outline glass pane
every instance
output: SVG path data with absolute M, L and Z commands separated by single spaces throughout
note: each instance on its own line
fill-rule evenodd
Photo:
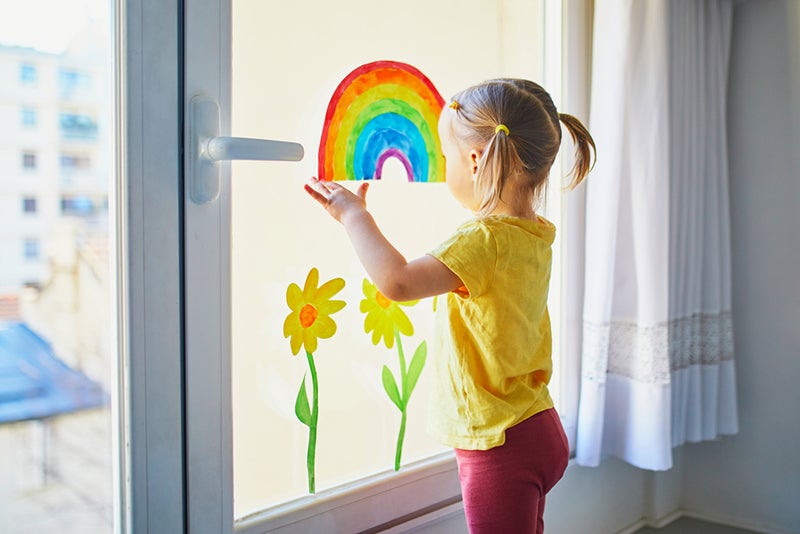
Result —
M 318 384 L 318 415 L 313 486 L 317 493 L 372 474 L 394 470 L 402 412 L 387 392 L 388 372 L 402 392 L 401 362 L 396 343 L 390 348 L 365 331 L 365 314 L 359 310 L 363 299 L 374 309 L 390 304 L 363 288 L 365 275 L 341 227 L 305 194 L 302 187 L 310 175 L 318 175 L 319 156 L 330 102 L 345 99 L 348 75 L 382 59 L 414 66 L 413 74 L 385 79 L 376 74 L 370 83 L 405 104 L 424 91 L 426 77 L 445 100 L 456 91 L 483 79 L 505 75 L 540 79 L 542 57 L 539 3 L 474 0 L 412 0 L 395 4 L 365 0 L 281 3 L 280 9 L 260 0 L 233 1 L 233 100 L 232 132 L 237 136 L 287 140 L 303 143 L 306 153 L 302 163 L 234 163 L 232 177 L 232 297 L 234 472 L 234 506 L 236 518 L 309 494 L 308 446 L 313 406 L 312 363 Z M 417 170 L 411 148 L 390 151 L 374 163 L 383 164 L 381 180 L 372 183 L 368 196 L 369 207 L 390 240 L 409 258 L 424 254 L 450 235 L 468 215 L 450 196 L 444 183 L 409 183 L 409 175 Z M 287 289 L 293 282 L 302 288 L 311 268 L 318 269 L 320 284 L 335 278 L 343 278 L 346 286 L 332 298 L 347 304 L 330 316 L 337 325 L 332 337 L 320 340 L 311 360 L 302 348 L 295 357 L 282 328 L 289 312 Z M 401 467 L 446 450 L 426 436 L 427 370 L 423 367 L 417 387 L 408 398 Z M 413 325 L 413 335 L 400 335 L 407 369 L 418 346 L 432 341 L 433 299 L 402 308 Z M 352 150 L 358 153 L 359 126 L 344 108 L 343 118 L 328 122 L 352 138 Z M 364 106 L 380 98 L 363 88 L 364 101 L 350 106 Z M 413 122 L 402 106 L 392 112 Z M 435 131 L 437 119 L 420 121 Z M 303 383 L 307 394 L 297 396 Z M 390 123 L 386 130 L 403 128 Z
M 14 5 L 14 17 L 4 17 L 0 24 L 0 111 L 3 126 L 0 138 L 0 392 L 0 532 L 58 532 L 63 533 L 114 532 L 114 512 L 112 426 L 110 401 L 114 394 L 112 376 L 115 358 L 113 334 L 116 325 L 111 306 L 111 262 L 107 202 L 112 168 L 113 138 L 110 97 L 110 2 L 95 0 L 37 0 Z M 89 118 L 94 135 L 71 135 L 64 129 L 65 117 Z M 92 209 L 73 207 L 78 199 L 92 201 Z M 77 77 L 65 92 L 65 72 Z M 64 165 L 64 155 L 80 161 L 80 165 Z

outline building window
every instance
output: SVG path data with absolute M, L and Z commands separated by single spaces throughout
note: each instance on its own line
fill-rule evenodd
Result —
M 90 85 L 90 77 L 87 73 L 72 69 L 63 69 L 59 71 L 59 84 L 61 95 L 64 99 L 79 91 L 84 91 L 88 89 Z
M 23 197 L 23 212 L 29 214 L 33 214 L 37 212 L 37 199 L 34 197 Z
M 35 152 L 29 151 L 25 151 L 22 155 L 22 163 L 23 169 L 28 170 L 32 170 L 36 169 L 37 165 L 37 156 Z
M 25 259 L 30 260 L 38 260 L 40 257 L 40 243 L 38 239 L 34 238 L 26 238 L 23 243 L 23 251 Z
M 38 120 L 37 110 L 34 108 L 24 107 L 21 111 L 21 122 L 23 127 L 36 127 Z
M 22 64 L 20 70 L 20 79 L 22 83 L 29 84 L 33 84 L 37 82 L 37 69 L 35 65 L 29 64 Z
M 59 119 L 62 136 L 66 138 L 74 138 L 91 139 L 96 138 L 98 129 L 97 122 L 95 118 L 88 115 L 72 113 L 61 113 Z
M 60 155 L 60 165 L 63 170 L 84 170 L 90 168 L 91 160 L 88 154 L 80 153 L 69 153 L 65 152 Z
M 61 202 L 61 209 L 62 215 L 69 216 L 85 216 L 93 214 L 96 210 L 95 202 L 91 198 L 82 196 L 76 196 L 72 197 L 62 197 Z

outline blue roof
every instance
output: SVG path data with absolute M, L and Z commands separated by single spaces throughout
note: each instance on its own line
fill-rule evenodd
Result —
M 0 423 L 37 419 L 101 406 L 107 403 L 108 397 L 100 385 L 81 372 L 69 367 L 55 355 L 51 345 L 22 322 L 0 322 Z

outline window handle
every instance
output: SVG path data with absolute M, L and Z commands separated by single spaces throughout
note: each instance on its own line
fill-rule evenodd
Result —
M 192 201 L 198 204 L 205 204 L 213 201 L 219 196 L 221 168 L 220 162 L 234 160 L 287 161 L 301 161 L 304 155 L 304 150 L 301 144 L 292 142 L 258 139 L 220 136 L 220 112 L 218 103 L 212 98 L 202 95 L 195 95 L 190 102 L 190 194 Z
M 208 140 L 205 147 L 205 156 L 214 161 L 245 160 L 278 161 L 301 161 L 305 152 L 301 144 L 291 142 L 237 137 L 224 137 L 216 136 Z

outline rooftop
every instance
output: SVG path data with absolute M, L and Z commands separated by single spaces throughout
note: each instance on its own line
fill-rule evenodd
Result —
M 71 368 L 58 358 L 48 342 L 22 322 L 14 321 L 0 321 L 0 424 L 26 420 L 46 418 L 52 416 L 105 405 L 108 401 L 108 396 L 98 384 L 79 371 Z

